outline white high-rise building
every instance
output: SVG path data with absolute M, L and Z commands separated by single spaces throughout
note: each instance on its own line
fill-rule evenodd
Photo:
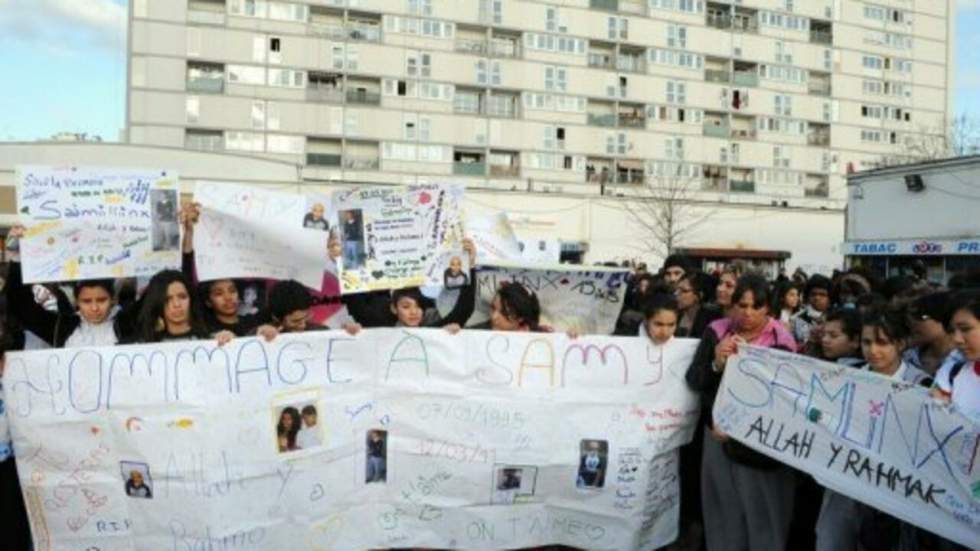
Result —
M 845 173 L 866 168 L 932 133 L 939 140 L 952 114 L 954 0 L 397 0 L 131 0 L 127 132 L 130 143 L 237 152 L 298 163 L 306 180 L 392 183 L 454 179 L 475 188 L 612 197 L 641 183 L 683 178 L 694 181 L 696 199 L 718 203 L 840 211 L 845 200 Z

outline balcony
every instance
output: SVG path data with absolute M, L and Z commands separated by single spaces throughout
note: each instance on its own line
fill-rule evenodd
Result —
M 338 88 L 320 87 L 309 87 L 306 91 L 306 100 L 313 102 L 343 103 L 345 96 L 344 91 Z
M 517 58 L 519 54 L 519 39 L 514 39 L 492 38 L 489 44 L 488 54 L 492 56 L 497 57 Z
M 833 37 L 832 32 L 823 30 L 818 30 L 810 29 L 810 42 L 818 44 L 831 45 L 833 42 Z
M 619 0 L 590 0 L 589 5 L 590 8 L 595 9 L 609 11 L 619 11 Z
M 518 97 L 513 95 L 500 95 L 494 94 L 489 96 L 486 105 L 486 114 L 490 116 L 508 118 L 517 118 L 517 110 L 516 106 L 519 105 Z
M 646 65 L 644 59 L 641 57 L 633 55 L 623 56 L 625 55 L 619 55 L 616 59 L 615 65 L 617 70 L 621 71 L 642 73 L 646 72 Z
M 705 81 L 711 82 L 728 83 L 730 79 L 730 72 L 725 70 L 713 69 L 705 69 Z
M 758 33 L 758 20 L 755 16 L 743 15 L 737 15 L 732 18 L 732 29 L 737 32 L 752 33 Z
M 641 171 L 628 170 L 630 171 L 619 170 L 617 171 L 615 180 L 617 184 L 642 184 L 644 181 L 644 173 Z
M 454 45 L 455 51 L 474 55 L 483 56 L 487 55 L 487 44 L 485 40 L 467 39 L 456 39 Z
M 646 119 L 641 113 L 619 113 L 617 121 L 619 126 L 626 128 L 644 128 L 646 125 Z
M 372 42 L 380 42 L 381 38 L 381 29 L 379 25 L 367 24 L 356 24 L 349 24 L 346 29 L 346 34 L 348 39 L 352 40 Z
M 595 53 L 590 53 L 588 56 L 588 64 L 590 67 L 606 69 L 613 69 L 616 67 L 613 54 Z
M 343 25 L 339 23 L 312 23 L 310 26 L 310 30 L 313 34 L 337 41 L 344 41 L 347 37 L 347 33 Z
M 757 87 L 759 80 L 758 74 L 754 72 L 742 71 L 735 71 L 733 77 L 733 83 L 738 86 L 751 87 Z
M 708 12 L 706 21 L 708 26 L 711 27 L 724 30 L 730 29 L 732 25 L 732 19 L 730 15 Z
M 757 137 L 757 131 L 753 128 L 731 128 L 731 138 L 735 140 L 755 140 Z
M 730 127 L 726 124 L 715 124 L 711 122 L 705 122 L 703 128 L 703 135 L 705 136 L 718 138 L 727 140 L 730 135 Z
M 224 92 L 224 77 L 189 77 L 187 80 L 187 92 L 201 93 L 220 94 Z
M 360 89 L 346 90 L 346 98 L 348 103 L 372 105 L 380 105 L 381 97 L 381 93 Z
M 209 131 L 187 130 L 185 136 L 185 148 L 200 151 L 222 151 L 224 148 L 224 138 L 222 133 L 218 131 Z
M 589 113 L 587 116 L 587 123 L 592 126 L 609 127 L 616 127 L 617 118 L 616 115 L 611 113 L 607 114 L 597 114 Z
M 485 162 L 456 161 L 453 165 L 453 174 L 467 176 L 485 176 L 487 172 L 487 166 Z
M 342 156 L 339 154 L 313 153 L 306 153 L 306 164 L 310 166 L 331 167 L 339 168 L 342 164 Z
M 830 96 L 832 91 L 831 83 L 829 81 L 812 79 L 808 81 L 808 90 L 810 94 L 824 96 Z
M 807 141 L 808 145 L 822 147 L 828 147 L 830 144 L 830 133 L 829 129 L 824 131 L 812 131 L 807 134 Z
M 491 177 L 502 178 L 519 178 L 520 170 L 518 166 L 508 165 L 490 165 L 489 168 Z
M 729 191 L 736 193 L 755 193 L 755 182 L 751 180 L 729 180 Z
M 224 12 L 218 12 L 210 10 L 197 10 L 189 7 L 187 13 L 187 21 L 193 23 L 213 25 L 224 25 L 226 17 Z
M 343 165 L 345 169 L 354 170 L 377 170 L 379 167 L 379 160 L 377 157 L 359 156 L 345 156 L 343 160 Z

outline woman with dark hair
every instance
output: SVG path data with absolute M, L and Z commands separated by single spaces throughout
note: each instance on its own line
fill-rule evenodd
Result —
M 288 406 L 282 410 L 277 426 L 277 437 L 279 452 L 285 452 L 294 451 L 298 449 L 296 442 L 297 435 L 301 427 L 301 417 L 299 411 L 296 407 Z
M 832 310 L 825 315 L 821 337 L 819 358 L 853 367 L 861 366 L 864 362 L 861 352 L 861 315 L 856 309 L 843 307 Z
M 700 272 L 690 272 L 681 277 L 675 288 L 674 293 L 677 300 L 680 315 L 675 335 L 679 337 L 688 337 L 699 338 L 710 323 L 722 316 L 721 312 L 712 305 L 708 304 L 706 299 L 707 289 L 711 283 L 706 275 Z
M 789 280 L 787 280 L 778 284 L 775 291 L 772 311 L 775 317 L 789 330 L 791 329 L 791 320 L 801 309 L 801 287 L 797 284 Z
M 211 336 L 203 320 L 195 294 L 190 292 L 191 286 L 184 274 L 176 270 L 163 270 L 152 277 L 142 297 L 138 302 L 139 306 L 134 333 L 128 336 L 126 342 L 147 343 L 185 339 L 204 339 Z M 122 317 L 116 317 L 117 332 L 124 333 L 126 328 L 125 321 Z M 222 332 L 217 335 L 219 343 L 227 342 L 234 335 L 229 332 Z
M 541 330 L 539 325 L 541 311 L 537 296 L 531 291 L 519 283 L 513 282 L 503 282 L 492 299 L 489 325 L 491 330 L 502 331 L 527 331 L 536 332 Z
M 976 422 L 980 424 L 980 292 L 972 291 L 956 294 L 951 301 L 951 328 L 954 342 L 964 359 L 959 364 L 947 364 L 942 367 L 936 377 L 933 395 L 945 401 L 951 401 L 956 405 L 957 409 Z
M 724 267 L 718 277 L 718 282 L 715 291 L 715 303 L 724 316 L 730 315 L 733 305 L 733 295 L 737 282 L 744 272 L 744 266 L 739 263 L 731 263 Z
M 784 551 L 788 539 L 796 486 L 794 471 L 776 461 L 761 455 L 731 439 L 713 427 L 711 413 L 728 357 L 736 353 L 741 343 L 796 352 L 796 342 L 779 322 L 770 316 L 771 295 L 768 282 L 762 276 L 751 274 L 740 277 L 731 296 L 732 304 L 730 315 L 711 323 L 702 338 L 686 377 L 690 389 L 701 393 L 702 415 L 706 423 L 701 478 L 701 489 L 706 540 L 708 549 L 742 549 Z

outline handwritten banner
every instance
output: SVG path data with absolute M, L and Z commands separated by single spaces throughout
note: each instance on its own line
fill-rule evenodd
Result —
M 211 341 L 9 354 L 4 379 L 21 480 L 37 549 L 101 549 L 352 549 L 398 547 L 494 549 L 556 544 L 609 549 L 658 548 L 676 538 L 678 514 L 677 447 L 690 439 L 700 407 L 682 378 L 697 342 L 677 339 L 660 348 L 641 338 L 568 339 L 562 335 L 465 331 L 455 336 L 440 330 L 378 329 L 352 337 L 340 331 L 282 335 L 270 344 L 253 338 L 238 339 L 219 349 Z
M 972 548 L 980 539 L 980 427 L 948 405 L 933 401 L 925 388 L 895 381 L 872 373 L 775 350 L 745 347 L 740 355 L 729 360 L 713 412 L 715 423 L 726 433 L 754 449 L 809 474 L 829 488 L 944 537 Z
M 505 212 L 499 212 L 493 215 L 480 217 L 468 218 L 466 222 L 466 233 L 476 246 L 478 263 L 505 261 L 513 262 L 522 260 L 521 246 Z
M 403 187 L 361 188 L 336 194 L 337 226 L 343 251 L 339 267 L 342 293 L 350 293 L 426 285 L 443 286 L 453 266 L 460 266 L 453 273 L 466 273 L 469 269 L 467 257 L 462 251 L 461 202 L 464 188 L 455 185 L 422 184 Z
M 164 268 L 180 268 L 180 226 L 178 220 L 179 201 L 176 174 L 170 171 L 71 167 L 22 166 L 17 168 L 17 194 L 18 212 L 27 229 L 21 245 L 24 281 L 28 283 L 151 275 Z
M 629 271 L 623 269 L 556 265 L 545 267 L 531 267 L 515 264 L 478 265 L 476 278 L 478 286 L 476 307 L 468 325 L 476 325 L 489 319 L 490 307 L 494 294 L 502 282 L 511 281 L 520 283 L 537 295 L 541 308 L 541 322 L 563 332 L 573 328 L 580 334 L 612 334 L 622 307 L 626 289 L 625 279 Z
M 295 279 L 313 289 L 321 289 L 325 271 L 334 265 L 327 260 L 328 225 L 324 213 L 324 198 L 310 199 L 303 195 L 262 190 L 255 187 L 225 183 L 200 183 L 195 190 L 195 200 L 202 205 L 202 214 L 194 234 L 195 258 L 198 278 L 202 281 L 229 278 L 248 278 Z M 319 212 L 318 219 L 313 219 L 313 212 Z

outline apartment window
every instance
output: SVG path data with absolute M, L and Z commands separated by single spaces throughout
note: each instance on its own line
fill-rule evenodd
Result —
M 403 116 L 404 139 L 413 141 L 417 139 L 417 129 L 418 119 L 417 114 L 411 113 L 405 113 Z
M 266 76 L 266 70 L 262 67 L 238 65 L 227 65 L 228 82 L 252 85 L 265 85 L 267 81 Z
M 686 49 L 687 28 L 683 26 L 670 24 L 672 25 L 668 25 L 668 34 L 667 43 L 670 48 Z
M 253 101 L 251 112 L 251 128 L 258 130 L 264 130 L 266 123 L 266 107 L 265 102 L 261 100 Z
M 296 155 L 303 154 L 305 150 L 305 139 L 301 136 L 294 136 L 274 134 L 267 135 L 267 151 L 270 153 L 295 154 Z
M 774 106 L 776 115 L 787 116 L 792 116 L 792 97 L 787 95 L 780 95 L 778 94 L 774 96 Z
M 267 130 L 280 130 L 280 104 L 272 101 L 265 101 L 265 121 Z
M 686 84 L 679 81 L 666 81 L 666 99 L 667 103 L 686 104 Z
M 648 0 L 648 4 L 651 9 L 673 10 L 691 13 L 702 13 L 704 10 L 704 0 Z
M 789 168 L 791 163 L 788 149 L 778 145 L 773 147 L 773 152 L 774 166 L 778 168 Z
M 614 40 L 624 40 L 628 39 L 628 19 L 624 17 L 615 17 L 611 16 L 607 18 L 607 34 L 609 39 Z
M 271 86 L 276 86 L 296 88 L 303 88 L 306 86 L 305 79 L 305 72 L 300 70 L 280 69 L 268 69 L 268 84 Z
M 410 14 L 431 16 L 433 12 L 432 9 L 432 0 L 407 0 L 407 10 Z
M 684 160 L 684 140 L 680 137 L 670 137 L 665 140 L 665 155 L 668 160 Z
M 545 89 L 551 91 L 566 91 L 567 87 L 566 72 L 566 68 L 555 66 L 545 66 Z
M 781 63 L 789 65 L 793 65 L 793 58 L 792 53 L 786 44 L 780 40 L 775 43 L 775 59 L 777 63 Z
M 199 119 L 200 102 L 198 97 L 194 96 L 188 96 L 186 100 L 186 119 L 188 123 L 197 123 Z
M 884 68 L 884 62 L 883 58 L 876 56 L 870 56 L 866 55 L 862 57 L 862 63 L 863 67 L 867 69 L 880 70 Z
M 553 7 L 546 7 L 546 14 L 545 27 L 547 31 L 552 32 L 557 32 L 558 26 L 558 15 L 557 8 Z
M 611 133 L 607 134 L 606 152 L 609 154 L 618 154 L 622 155 L 626 154 L 628 148 L 627 143 L 627 137 L 625 133 L 621 132 Z
M 265 139 L 262 133 L 253 132 L 227 131 L 225 134 L 225 145 L 226 149 L 231 150 L 255 152 L 262 152 L 265 148 Z
M 502 24 L 502 8 L 503 0 L 480 0 L 479 5 L 479 20 L 486 23 Z
M 201 55 L 202 33 L 200 28 L 191 27 L 187 27 L 187 33 L 186 37 L 187 43 L 187 55 L 190 57 L 197 57 Z

